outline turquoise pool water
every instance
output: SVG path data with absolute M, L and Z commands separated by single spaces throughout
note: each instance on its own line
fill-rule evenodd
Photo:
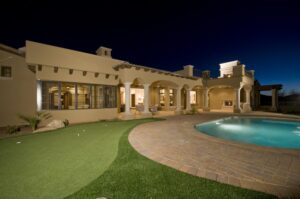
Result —
M 243 117 L 229 117 L 222 119 L 200 124 L 196 125 L 195 128 L 199 131 L 208 135 L 214 136 L 219 138 L 245 143 L 255 144 L 257 145 L 274 147 L 285 148 L 300 148 L 300 122 L 294 121 L 284 120 L 270 119 Z

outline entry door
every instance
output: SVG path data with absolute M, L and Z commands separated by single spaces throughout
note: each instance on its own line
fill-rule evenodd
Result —
M 131 107 L 135 107 L 135 94 L 131 94 Z

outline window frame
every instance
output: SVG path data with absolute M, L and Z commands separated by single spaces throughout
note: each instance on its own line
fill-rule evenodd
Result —
M 62 109 L 61 105 L 61 101 L 59 100 L 58 108 L 56 109 L 44 109 L 42 105 L 41 110 L 46 111 L 63 111 L 82 110 L 101 109 L 113 108 L 117 108 L 117 85 L 111 85 L 95 84 L 83 83 L 79 82 L 59 81 L 58 81 L 38 80 L 40 81 L 42 85 L 46 83 L 54 83 L 58 85 L 58 97 L 61 98 L 61 88 L 63 83 L 67 83 L 74 84 L 75 86 L 75 108 L 73 109 Z M 78 108 L 78 85 L 84 85 L 89 86 L 90 90 L 90 94 L 89 95 L 90 97 L 89 108 Z M 102 105 L 100 104 L 99 103 L 99 107 L 95 106 L 93 106 L 93 99 L 91 99 L 93 96 L 92 91 L 94 90 L 90 89 L 94 86 L 95 89 L 98 88 L 102 87 L 102 95 L 100 92 L 99 97 L 103 97 Z M 110 88 L 112 89 L 114 93 L 112 97 L 115 99 L 112 99 L 113 103 L 110 107 L 106 107 L 106 103 L 105 99 L 107 98 L 105 95 L 105 88 Z M 41 102 L 43 105 L 43 98 L 44 94 L 42 88 L 41 93 L 42 97 Z M 51 107 L 51 105 L 49 106 L 47 107 Z M 110 95 L 108 98 L 111 97 Z
M 0 78 L 4 80 L 11 80 L 13 77 L 13 67 L 8 65 L 1 65 L 0 68 Z M 9 68 L 10 70 L 10 76 L 9 77 L 7 76 L 3 76 L 3 69 L 5 68 Z
M 228 108 L 233 107 L 233 100 L 223 100 L 223 107 L 224 107 Z M 226 102 L 230 102 L 232 104 L 230 105 L 226 105 Z
M 166 106 L 166 88 L 160 88 L 159 91 L 159 105 L 163 107 Z M 160 102 L 164 101 L 163 102 L 163 103 Z

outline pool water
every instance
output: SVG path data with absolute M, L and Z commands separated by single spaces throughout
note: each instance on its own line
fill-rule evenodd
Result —
M 213 136 L 227 140 L 253 144 L 264 146 L 276 147 L 281 148 L 300 148 L 300 122 L 287 120 L 268 119 L 247 117 L 237 117 L 235 116 L 200 124 L 197 124 L 195 127 L 197 130 L 208 135 Z

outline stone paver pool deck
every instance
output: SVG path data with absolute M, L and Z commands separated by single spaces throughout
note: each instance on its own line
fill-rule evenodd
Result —
M 279 149 L 259 146 L 248 144 L 242 144 L 223 140 L 200 133 L 193 128 L 195 124 L 230 116 L 227 114 L 200 114 L 198 115 L 185 115 L 169 117 L 163 121 L 143 124 L 133 129 L 129 136 L 129 140 L 132 146 L 141 154 L 155 161 L 160 163 L 190 174 L 224 183 L 264 192 L 271 193 L 280 197 L 287 197 L 300 198 L 300 150 L 296 149 Z

